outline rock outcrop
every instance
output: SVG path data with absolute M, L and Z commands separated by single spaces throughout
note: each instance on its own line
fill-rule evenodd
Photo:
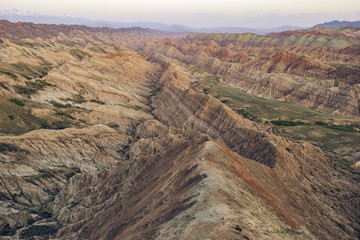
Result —
M 0 158 L 1 164 L 0 177 L 1 181 L 0 192 L 1 199 L 0 228 L 1 235 L 10 235 L 20 228 L 52 215 L 45 208 L 54 198 L 72 176 L 81 172 L 99 172 L 117 165 L 126 159 L 125 153 L 133 139 L 134 128 L 142 122 L 154 118 L 148 113 L 149 107 L 148 98 L 152 93 L 150 80 L 159 72 L 158 67 L 150 63 L 136 51 L 122 50 L 114 47 L 116 40 L 108 44 L 103 44 L 100 53 L 98 48 L 94 48 L 96 40 L 91 39 L 90 34 L 104 34 L 100 31 L 89 33 L 89 38 L 72 35 L 72 29 L 66 37 L 62 32 L 56 34 L 44 24 L 39 30 L 38 25 L 31 25 L 41 32 L 48 31 L 47 37 L 35 40 L 27 39 L 22 42 L 6 39 L 1 45 L 1 58 L 2 62 L 0 80 L 1 122 L 0 133 L 7 136 L 0 136 Z M 17 32 L 25 34 L 21 28 Z M 84 46 L 85 39 L 90 42 Z M 79 32 L 82 27 L 76 26 Z M 103 40 L 110 35 L 104 35 Z M 43 37 L 40 33 L 37 37 Z M 6 33 L 12 34 L 11 30 Z
M 222 77 L 223 81 L 249 93 L 268 98 L 297 103 L 317 110 L 338 115 L 359 117 L 359 86 L 358 82 L 359 72 L 359 59 L 351 49 L 356 48 L 360 45 L 359 37 L 330 36 L 318 35 L 310 33 L 300 35 L 294 33 L 279 37 L 261 36 L 254 34 L 189 34 L 184 40 L 178 39 L 166 39 L 157 43 L 148 42 L 143 49 L 155 61 L 171 63 L 173 61 L 177 61 L 192 65 L 211 73 Z
M 164 239 L 173 238 L 177 239 L 210 238 L 236 239 L 241 238 L 260 239 L 338 239 L 345 235 L 354 236 L 351 228 L 340 229 L 349 224 L 345 213 L 352 210 L 340 208 L 341 201 L 336 193 L 326 196 L 314 189 L 322 189 L 327 192 L 334 188 L 344 189 L 344 179 L 333 171 L 325 154 L 318 148 L 306 143 L 297 144 L 276 136 L 268 129 L 239 116 L 216 99 L 184 88 L 175 79 L 164 84 L 164 79 L 159 80 L 162 88 L 153 99 L 154 115 L 159 120 L 150 120 L 138 126 L 135 135 L 137 140 L 130 148 L 128 152 L 129 159 L 121 165 L 100 173 L 87 173 L 74 176 L 58 195 L 50 207 L 54 215 L 49 221 L 56 221 L 63 226 L 56 234 L 56 238 L 65 239 L 71 238 L 140 239 Z M 173 65 L 162 75 L 167 79 L 172 76 L 174 69 L 181 70 Z M 351 182 L 346 182 L 347 187 L 351 186 Z M 178 72 L 180 76 L 186 74 Z
M 292 34 L 285 37 L 269 37 L 250 34 L 236 35 L 210 34 L 190 35 L 184 40 L 169 39 L 147 42 L 142 53 L 121 48 L 137 49 L 149 38 L 162 38 L 168 34 L 138 29 L 122 30 L 90 28 L 79 26 L 54 26 L 1 22 L 0 68 L 0 236 L 9 239 L 272 239 L 355 239 L 359 237 L 358 192 L 355 175 L 337 169 L 327 153 L 308 142 L 294 142 L 277 135 L 271 125 L 260 124 L 243 117 L 208 92 L 199 93 L 195 84 L 212 83 L 199 73 L 202 69 L 220 76 L 222 81 L 259 95 L 289 101 L 293 101 L 325 111 L 358 116 L 358 81 L 352 76 L 357 76 L 358 57 L 351 52 L 357 45 L 357 38 L 331 35 Z M 327 52 L 323 57 L 314 57 L 321 52 Z M 344 61 L 352 65 L 335 65 Z M 326 45 L 321 45 L 324 37 L 328 40 Z M 30 32 L 29 39 L 22 38 Z

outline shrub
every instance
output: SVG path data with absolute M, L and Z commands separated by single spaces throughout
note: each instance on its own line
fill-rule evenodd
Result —
M 342 131 L 353 132 L 358 132 L 353 126 L 347 125 L 327 125 L 324 127 L 331 129 Z
M 58 108 L 68 108 L 72 106 L 69 104 L 64 105 L 64 104 L 59 103 L 55 101 L 50 101 L 50 103 L 54 106 Z
M 24 102 L 18 99 L 13 98 L 11 99 L 10 100 L 10 101 L 17 105 L 23 107 L 21 106 L 25 106 L 25 104 L 23 103 Z
M 32 88 L 29 88 L 21 86 L 15 86 L 15 91 L 20 94 L 31 95 L 31 94 L 35 94 L 36 92 L 36 90 Z
M 306 123 L 299 121 L 295 122 L 282 120 L 275 120 L 271 121 L 272 124 L 280 126 L 293 126 L 306 125 Z
M 36 80 L 35 82 L 31 82 L 31 81 L 26 82 L 26 85 L 30 87 L 36 91 L 35 89 L 40 90 L 44 89 L 47 86 L 53 86 L 53 85 L 43 80 Z
M 26 229 L 21 231 L 20 236 L 22 238 L 28 238 L 36 236 L 52 235 L 58 231 L 59 227 L 50 225 L 36 225 L 34 226 L 30 226 L 30 227 Z
M 86 102 L 88 101 L 84 99 L 83 96 L 82 96 L 78 94 L 79 95 L 74 95 L 74 97 L 72 98 L 68 98 L 65 100 L 70 101 L 71 101 L 75 103 L 81 104 L 82 103 Z
M 16 146 L 12 144 L 2 143 L 0 143 L 0 152 L 17 152 L 21 150 Z
M 104 103 L 106 102 L 103 102 L 97 99 L 91 99 L 90 102 L 96 103 L 102 105 L 106 104 Z
M 112 128 L 116 128 L 120 126 L 118 124 L 113 122 L 109 122 L 107 125 Z

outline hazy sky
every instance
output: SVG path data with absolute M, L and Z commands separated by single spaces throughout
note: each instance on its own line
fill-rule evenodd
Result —
M 195 27 L 235 26 L 244 27 L 273 27 L 285 25 L 312 26 L 320 22 L 330 21 L 335 19 L 352 21 L 356 20 L 360 20 L 360 0 L 178 0 L 174 1 L 168 0 L 61 0 L 0 0 L 0 10 L 5 10 L 15 8 L 20 10 L 29 11 L 43 12 L 59 15 L 68 15 L 93 19 L 104 19 L 114 21 L 130 22 L 143 21 L 159 22 L 171 24 L 182 24 Z

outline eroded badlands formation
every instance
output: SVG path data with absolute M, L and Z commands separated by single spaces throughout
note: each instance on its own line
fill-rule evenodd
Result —
M 145 48 L 145 53 L 155 59 L 167 62 L 179 61 L 188 64 L 194 65 L 220 77 L 226 82 L 249 93 L 264 97 L 297 103 L 321 111 L 346 116 L 360 116 L 359 91 L 359 46 L 360 42 L 359 33 L 359 28 L 340 28 L 334 33 L 326 30 L 326 34 L 316 30 L 301 32 L 297 31 L 261 36 L 254 34 L 190 34 L 184 39 L 166 39 L 157 43 L 148 42 Z
M 344 30 L 345 37 L 338 32 L 325 34 L 303 33 L 297 35 L 313 34 L 314 42 L 288 42 L 295 33 L 269 37 L 250 35 L 189 35 L 184 39 L 159 39 L 181 36 L 138 29 L 118 31 L 78 27 L 30 25 L 37 30 L 28 34 L 26 25 L 1 22 L 0 67 L 1 134 L 0 139 L 0 235 L 5 239 L 275 239 L 356 239 L 359 235 L 359 203 L 357 178 L 334 167 L 330 155 L 309 142 L 294 142 L 275 134 L 271 126 L 257 123 L 243 117 L 210 94 L 201 93 L 193 89 L 194 82 L 202 81 L 200 77 L 189 70 L 189 63 L 221 77 L 223 81 L 255 94 L 300 103 L 320 110 L 346 115 L 359 116 L 358 96 L 359 86 L 355 76 L 359 74 L 357 66 L 359 59 L 349 48 L 355 48 L 358 40 L 357 31 Z M 317 46 L 320 36 L 335 38 L 323 46 Z M 315 57 L 317 52 L 327 52 L 320 57 Z

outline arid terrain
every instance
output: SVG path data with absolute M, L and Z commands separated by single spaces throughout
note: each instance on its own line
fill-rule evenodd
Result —
M 137 28 L 120 29 L 96 28 L 74 25 L 49 25 L 0 21 L 0 239 L 256 239 L 358 239 L 360 235 L 360 98 L 360 27 L 316 28 L 261 35 L 251 34 L 180 34 Z

